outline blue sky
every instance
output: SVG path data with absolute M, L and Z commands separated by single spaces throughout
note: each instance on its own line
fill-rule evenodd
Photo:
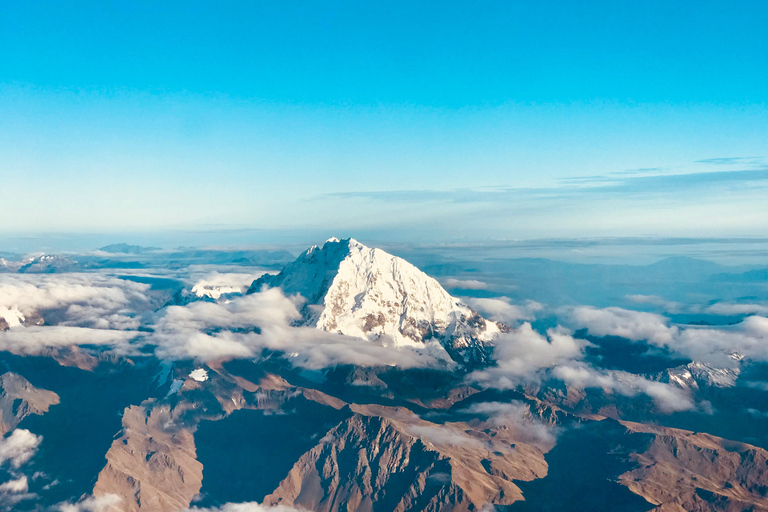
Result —
M 768 234 L 768 34 L 768 2 L 742 2 L 185 2 L 0 2 L 0 175 L 5 193 L 0 204 L 0 232 L 88 232 L 242 228 L 333 231 L 342 234 L 408 232 L 433 239 L 610 236 L 756 236 Z

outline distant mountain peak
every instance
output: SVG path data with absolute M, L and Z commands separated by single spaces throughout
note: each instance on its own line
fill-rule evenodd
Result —
M 137 245 L 132 245 L 125 243 L 118 243 L 116 244 L 111 244 L 100 248 L 99 251 L 116 254 L 140 254 L 160 250 L 158 247 L 145 247 Z
M 488 361 L 492 340 L 503 327 L 484 319 L 476 312 L 453 297 L 436 281 L 408 262 L 377 248 L 370 248 L 352 238 L 344 239 L 331 238 L 321 247 L 310 247 L 278 274 L 262 276 L 251 285 L 248 293 L 258 292 L 264 287 L 280 287 L 287 295 L 299 294 L 307 300 L 304 310 L 304 323 L 322 330 L 368 339 L 392 338 L 395 346 L 443 347 L 456 362 L 473 364 Z

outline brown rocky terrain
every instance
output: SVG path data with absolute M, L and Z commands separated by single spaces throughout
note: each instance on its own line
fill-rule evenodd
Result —
M 41 415 L 48 411 L 49 407 L 59 403 L 59 396 L 54 392 L 34 387 L 27 379 L 14 373 L 8 372 L 0 376 L 0 436 L 12 430 L 26 417 L 31 414 Z
M 733 442 L 707 434 L 627 422 L 623 422 L 631 433 L 653 434 L 653 440 L 645 451 L 632 455 L 640 467 L 621 476 L 620 481 L 632 491 L 657 506 L 658 512 L 696 511 L 768 511 L 768 451 L 747 444 Z
M 123 416 L 123 432 L 121 437 L 115 440 L 106 455 L 107 464 L 100 473 L 93 492 L 94 496 L 116 495 L 121 498 L 120 504 L 111 506 L 111 510 L 124 512 L 149 511 L 159 512 L 180 510 L 187 507 L 202 485 L 202 464 L 196 460 L 194 438 L 191 432 L 175 424 L 169 406 L 158 406 L 150 409 L 138 405 L 127 408 Z
M 351 405 L 354 415 L 330 431 L 317 446 L 302 456 L 276 491 L 264 500 L 271 504 L 287 504 L 324 512 L 372 510 L 373 502 L 394 511 L 419 510 L 478 510 L 487 504 L 509 504 L 522 498 L 522 493 L 512 480 L 529 480 L 543 477 L 548 469 L 542 451 L 532 446 L 513 442 L 515 436 L 508 430 L 476 430 L 465 424 L 434 424 L 420 419 L 407 409 L 376 406 Z

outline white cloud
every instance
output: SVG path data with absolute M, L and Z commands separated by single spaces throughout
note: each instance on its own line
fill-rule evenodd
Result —
M 478 448 L 484 448 L 485 444 L 479 440 L 471 437 L 462 431 L 461 432 L 454 430 L 447 426 L 429 425 L 407 425 L 408 432 L 413 436 L 429 442 L 436 446 L 447 445 L 460 446 Z
M 11 329 L 0 333 L 0 349 L 20 354 L 37 354 L 46 349 L 71 345 L 106 345 L 127 347 L 128 341 L 138 336 L 137 329 L 141 326 L 140 315 L 153 307 L 146 295 L 149 285 L 96 274 L 67 273 L 50 275 L 0 275 L 0 314 Z M 32 320 L 39 321 L 41 314 L 47 325 L 33 325 Z
M 691 359 L 720 367 L 732 366 L 738 363 L 729 355 L 734 352 L 756 361 L 768 361 L 768 319 L 755 315 L 747 317 L 737 324 L 717 327 L 701 326 L 680 326 L 670 325 L 668 319 L 659 315 L 612 307 L 603 309 L 585 306 L 570 309 L 566 317 L 574 328 L 586 328 L 592 334 L 599 336 L 617 336 L 634 341 L 645 341 Z
M 614 392 L 625 396 L 632 397 L 641 393 L 650 396 L 660 411 L 666 413 L 694 409 L 694 403 L 683 391 L 676 387 L 667 384 L 649 380 L 641 376 L 619 371 L 609 371 L 596 369 L 584 363 L 572 363 L 568 365 L 559 366 L 553 369 L 552 375 L 569 385 L 578 389 L 599 388 L 608 393 Z
M 225 303 L 193 302 L 186 306 L 169 306 L 154 325 L 154 331 L 147 340 L 158 345 L 156 352 L 162 359 L 176 359 L 191 358 L 201 361 L 207 361 L 258 356 L 264 348 L 289 353 L 294 365 L 315 369 L 346 363 L 365 366 L 396 365 L 403 367 L 426 366 L 437 363 L 428 346 L 421 350 L 406 348 L 395 350 L 383 340 L 379 343 L 335 333 L 329 333 L 315 328 L 293 325 L 302 318 L 298 308 L 302 303 L 295 297 L 288 297 L 277 287 L 262 292 L 236 298 Z
M 561 328 L 549 329 L 546 337 L 537 332 L 527 323 L 509 333 L 500 335 L 495 341 L 494 356 L 497 362 L 496 366 L 472 373 L 467 378 L 491 387 L 502 388 L 513 388 L 522 382 L 538 380 L 540 370 L 583 357 L 583 347 L 587 342 L 573 338 L 569 332 Z
M 488 416 L 488 422 L 495 426 L 503 426 L 513 431 L 517 439 L 524 443 L 536 446 L 546 452 L 555 446 L 557 429 L 546 425 L 537 418 L 533 416 L 528 405 L 519 401 L 512 401 L 507 403 L 495 402 L 486 402 L 473 404 L 463 411 L 472 414 L 477 414 Z
M 448 288 L 462 289 L 467 290 L 485 290 L 489 289 L 489 285 L 487 283 L 477 280 L 463 280 L 452 278 L 448 278 L 443 281 L 443 285 Z
M 118 512 L 121 510 L 120 505 L 122 500 L 119 496 L 112 494 L 108 494 L 97 497 L 90 496 L 76 503 L 62 503 L 58 505 L 59 512 Z
M 255 502 L 248 502 L 244 503 L 230 503 L 214 508 L 203 508 L 193 507 L 180 512 L 300 512 L 306 509 L 291 507 L 283 505 L 278 505 L 272 506 L 264 504 L 260 504 Z
M 668 326 L 666 317 L 656 314 L 636 311 L 615 307 L 600 309 L 589 306 L 578 306 L 566 311 L 566 317 L 577 327 L 583 327 L 588 329 L 590 333 L 599 336 L 617 336 L 635 341 L 646 340 L 657 345 L 668 345 L 678 333 L 678 328 Z
M 651 381 L 643 377 L 625 372 L 599 370 L 582 361 L 587 342 L 573 337 L 570 332 L 562 328 L 549 329 L 546 337 L 533 330 L 530 324 L 526 323 L 519 328 L 498 338 L 494 354 L 498 365 L 468 374 L 467 379 L 486 387 L 504 389 L 513 389 L 523 384 L 537 383 L 551 377 L 561 380 L 569 386 L 579 389 L 600 388 L 607 392 L 614 392 L 631 397 L 642 393 L 651 397 L 661 412 L 671 412 L 693 408 L 693 403 L 682 391 L 667 384 Z
M 737 324 L 733 325 L 717 327 L 707 327 L 691 326 L 681 331 L 677 338 L 670 344 L 669 348 L 690 358 L 699 361 L 722 367 L 735 365 L 736 361 L 729 355 L 734 352 L 738 353 L 754 361 L 768 362 L 768 318 L 757 316 L 748 316 Z
M 14 307 L 27 317 L 43 310 L 61 309 L 66 310 L 72 306 L 78 306 L 74 311 L 65 313 L 64 322 L 69 325 L 91 326 L 90 322 L 103 320 L 105 315 L 132 312 L 149 306 L 149 302 L 145 294 L 150 285 L 96 274 L 69 273 L 65 274 L 37 275 L 0 274 L 0 306 L 10 309 Z
M 86 328 L 57 325 L 44 327 L 35 326 L 0 332 L 0 350 L 6 350 L 15 354 L 30 355 L 40 354 L 43 350 L 50 348 L 65 347 L 75 345 L 89 345 L 106 346 L 119 349 L 119 352 L 130 353 L 129 342 L 140 334 L 136 332 Z
M 704 309 L 704 313 L 723 316 L 735 316 L 756 314 L 759 315 L 768 316 L 768 305 L 762 304 L 749 304 L 743 303 L 739 304 L 735 303 L 716 303 Z
M 14 480 L 10 480 L 1 484 L 0 485 L 0 493 L 5 494 L 12 494 L 27 493 L 28 489 L 28 481 L 26 476 L 22 475 L 22 476 Z
M 507 297 L 489 298 L 474 298 L 468 297 L 463 299 L 468 305 L 476 310 L 483 316 L 492 320 L 510 324 L 525 320 L 530 321 L 535 319 L 535 314 L 543 309 L 543 305 L 537 302 L 530 300 L 518 305 L 511 304 L 511 300 Z
M 0 438 L 0 465 L 10 461 L 11 467 L 18 468 L 27 462 L 36 452 L 39 445 L 42 440 L 42 436 L 38 436 L 27 430 L 17 428 L 8 436 Z
M 240 293 L 244 293 L 254 280 L 260 276 L 265 272 L 260 272 L 255 274 L 233 273 L 224 273 L 214 272 L 198 279 L 193 286 L 191 291 L 199 297 L 208 296 L 214 299 L 219 299 L 222 294 Z

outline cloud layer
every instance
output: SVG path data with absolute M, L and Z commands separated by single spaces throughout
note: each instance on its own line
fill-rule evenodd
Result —
M 732 354 L 739 354 L 756 361 L 768 361 L 768 318 L 755 315 L 747 317 L 737 324 L 717 327 L 703 326 L 673 326 L 667 318 L 656 314 L 635 311 L 614 307 L 600 309 L 592 307 L 580 306 L 569 310 L 566 314 L 567 321 L 575 328 L 585 328 L 592 334 L 598 336 L 617 336 L 638 342 L 643 341 L 688 358 L 717 366 L 732 366 L 737 363 Z

